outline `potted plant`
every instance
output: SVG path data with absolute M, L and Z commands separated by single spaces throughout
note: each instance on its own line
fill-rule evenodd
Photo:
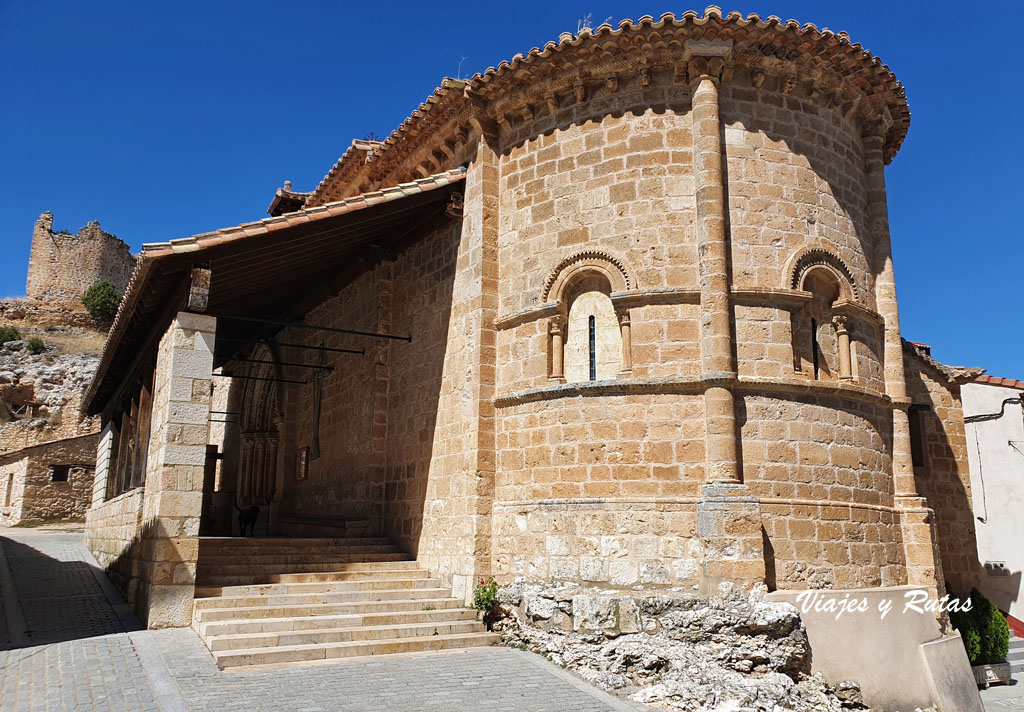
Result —
M 497 599 L 498 585 L 492 575 L 488 580 L 481 579 L 474 588 L 473 601 L 473 607 L 477 610 L 481 612 L 482 619 L 488 631 L 492 630 L 497 604 Z
M 950 620 L 955 629 L 960 632 L 978 685 L 986 688 L 993 683 L 1009 683 L 1011 679 L 1009 663 L 1005 662 L 1009 644 L 1009 627 L 1004 617 L 998 608 L 994 605 L 975 588 L 971 590 L 970 601 L 971 605 L 970 610 L 960 611 L 950 611 Z M 947 584 L 947 592 L 953 596 L 952 588 Z

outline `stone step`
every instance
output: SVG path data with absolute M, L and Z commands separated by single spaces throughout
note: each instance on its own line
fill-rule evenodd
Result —
M 197 573 L 197 583 L 198 587 L 230 586 L 263 584 L 340 581 L 378 579 L 396 579 L 407 578 L 411 575 L 427 575 L 424 571 L 413 568 L 391 568 L 385 569 L 371 568 L 373 569 L 339 570 L 320 572 L 264 574 L 234 574 L 219 572 L 207 572 Z M 417 562 L 392 562 L 396 564 L 405 563 L 415 564 Z
M 263 605 L 275 606 L 290 605 L 307 605 L 312 604 L 387 601 L 412 601 L 450 597 L 450 590 L 438 587 L 425 588 L 312 592 L 308 593 L 287 593 L 277 594 L 199 598 L 195 599 L 195 610 L 208 610 L 218 608 L 229 608 L 252 607 Z
M 360 557 L 364 560 L 372 561 L 377 554 L 405 554 L 400 548 L 392 545 L 375 545 L 369 546 L 306 550 L 292 549 L 277 549 L 267 550 L 261 549 L 237 552 L 200 552 L 199 561 L 215 561 L 219 562 L 240 561 L 250 561 L 254 562 L 269 561 L 308 561 L 329 560 L 335 557 Z
M 451 625 L 477 622 L 475 610 L 457 607 L 426 610 L 412 610 L 328 616 L 292 617 L 255 621 L 249 620 L 200 624 L 200 634 L 206 639 L 211 650 L 263 647 L 321 642 L 340 642 L 344 640 L 375 639 L 381 637 L 405 637 L 409 635 L 435 634 L 423 631 L 430 626 Z M 364 631 L 347 638 L 334 636 L 339 631 Z M 384 635 L 377 629 L 388 629 L 390 633 Z M 471 626 L 466 632 L 473 632 L 477 627 Z M 463 632 L 455 630 L 443 630 L 448 633 Z M 287 636 L 306 636 L 301 639 Z
M 330 659 L 339 659 L 391 654 L 495 645 L 499 639 L 498 635 L 482 631 L 482 624 L 478 624 L 480 632 L 445 635 L 435 635 L 376 640 L 283 646 L 264 648 L 242 649 L 215 652 L 214 655 L 220 668 L 248 665 L 275 664 Z
M 383 564 L 393 562 L 407 562 L 415 564 L 407 554 L 399 552 L 379 554 L 369 557 L 365 555 L 337 555 L 328 560 L 318 561 L 314 560 L 287 562 L 281 561 L 251 562 L 245 557 L 235 557 L 232 563 L 210 561 L 200 557 L 197 564 L 198 571 L 213 571 L 224 574 L 245 573 L 259 574 L 264 573 L 309 573 L 352 570 L 348 565 L 366 568 L 373 564 Z
M 1019 663 L 1012 663 L 1010 666 L 1010 672 L 1013 677 L 1019 673 L 1024 672 L 1024 661 Z
M 226 546 L 239 546 L 252 548 L 260 547 L 286 546 L 295 548 L 355 544 L 391 544 L 390 538 L 382 537 L 365 537 L 361 536 L 345 537 L 243 537 L 204 537 L 199 538 L 199 546 L 201 551 L 209 547 Z
M 423 572 L 404 571 L 406 578 L 374 578 L 359 580 L 334 580 L 299 583 L 274 583 L 228 586 L 197 587 L 195 593 L 197 600 L 217 600 L 222 597 L 325 593 L 365 592 L 369 598 L 371 592 L 391 590 L 396 591 L 408 591 L 441 587 L 440 579 L 430 578 Z
M 197 623 L 233 620 L 250 620 L 274 618 L 356 614 L 401 610 L 403 607 L 416 606 L 423 598 L 412 602 L 406 601 L 363 601 L 332 603 L 314 603 L 291 605 L 262 605 L 225 608 L 198 608 L 193 610 L 193 620 Z
M 1013 663 L 1020 662 L 1024 662 L 1024 648 L 1010 648 L 1006 656 L 1006 661 Z

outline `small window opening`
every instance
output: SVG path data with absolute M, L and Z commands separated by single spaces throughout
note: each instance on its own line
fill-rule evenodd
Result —
M 927 408 L 927 406 L 911 406 L 908 412 L 909 429 L 912 463 L 914 467 L 924 467 L 926 463 L 925 456 L 924 424 L 922 414 Z
M 50 468 L 51 482 L 68 482 L 71 466 L 69 465 L 52 465 Z
M 811 345 L 813 368 L 813 375 L 816 380 L 819 378 L 819 371 L 820 367 L 819 354 L 820 348 L 818 338 L 818 326 L 816 318 L 811 318 Z
M 590 314 L 588 323 L 589 353 L 589 380 L 596 381 L 596 317 Z

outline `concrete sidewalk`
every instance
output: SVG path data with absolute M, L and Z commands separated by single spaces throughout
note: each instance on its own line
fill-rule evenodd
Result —
M 226 673 L 219 670 L 205 646 L 191 629 L 143 630 L 81 542 L 81 532 L 7 528 L 0 536 L 0 584 L 4 624 L 0 624 L 0 641 L 13 649 L 0 652 L 0 710 L 6 712 L 105 710 L 253 712 L 284 710 L 334 710 L 446 711 L 480 708 L 493 712 L 634 712 L 645 708 L 604 693 L 534 654 L 498 647 L 437 654 L 369 659 L 359 662 Z

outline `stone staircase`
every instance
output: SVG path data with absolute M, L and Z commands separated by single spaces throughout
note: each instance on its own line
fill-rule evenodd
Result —
M 1005 660 L 1011 665 L 1011 675 L 1017 675 L 1024 672 L 1024 638 L 1018 637 L 1011 631 L 1009 642 L 1009 649 Z
M 205 538 L 200 539 L 193 625 L 222 668 L 239 666 L 277 664 L 492 645 L 499 637 L 486 631 L 475 615 L 408 556 L 385 539 L 364 537 L 342 538 Z

